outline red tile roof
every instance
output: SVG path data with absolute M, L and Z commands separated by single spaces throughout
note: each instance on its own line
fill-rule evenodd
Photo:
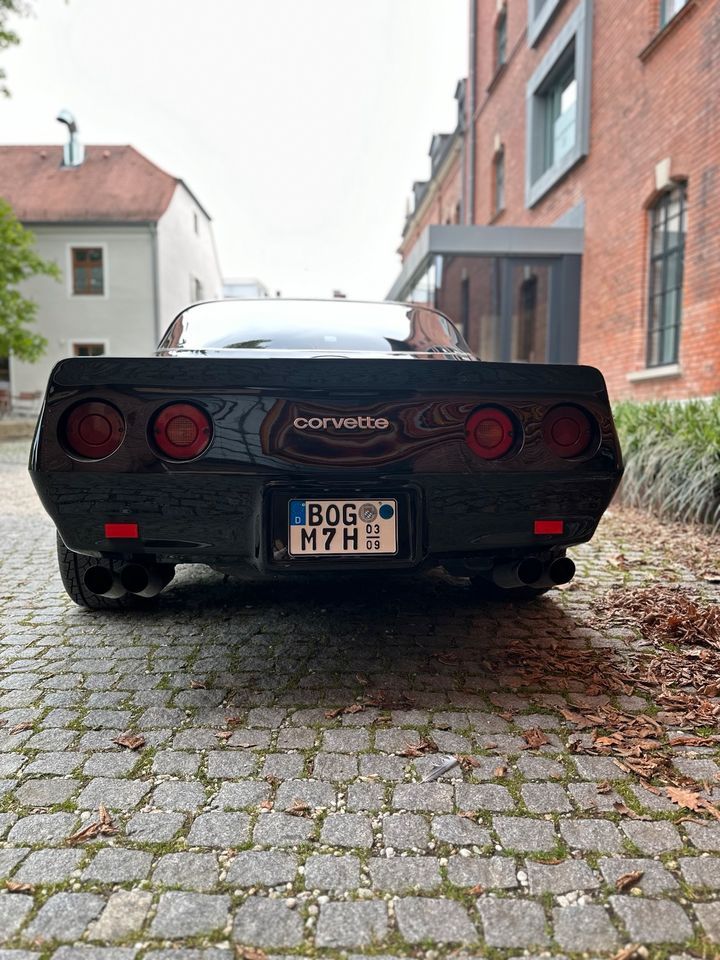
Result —
M 85 221 L 124 222 L 157 221 L 167 209 L 179 180 L 162 170 L 129 145 L 99 146 L 86 146 L 84 163 L 77 167 L 62 167 L 62 146 L 0 146 L 0 196 L 9 202 L 19 220 L 29 223 Z

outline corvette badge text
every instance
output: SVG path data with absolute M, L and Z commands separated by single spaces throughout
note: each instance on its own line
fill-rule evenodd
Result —
M 311 418 L 297 417 L 293 422 L 293 426 L 300 430 L 326 430 L 331 427 L 338 430 L 343 429 L 353 430 L 357 429 L 366 430 L 384 430 L 390 428 L 390 422 L 385 418 L 377 418 L 366 416 L 358 417 L 315 417 Z

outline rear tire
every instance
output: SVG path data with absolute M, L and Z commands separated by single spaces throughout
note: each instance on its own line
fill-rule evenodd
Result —
M 493 582 L 481 576 L 474 576 L 469 579 L 475 595 L 484 600 L 528 603 L 548 592 L 549 588 L 543 588 L 528 586 L 523 586 L 508 588 L 500 587 Z
M 130 593 L 114 600 L 94 594 L 85 587 L 83 578 L 88 568 L 99 564 L 96 559 L 71 551 L 66 547 L 59 534 L 57 534 L 57 551 L 59 572 L 66 592 L 75 604 L 90 610 L 148 610 L 156 606 L 157 598 L 143 598 Z M 112 562 L 102 561 L 102 565 L 108 566 L 112 569 Z

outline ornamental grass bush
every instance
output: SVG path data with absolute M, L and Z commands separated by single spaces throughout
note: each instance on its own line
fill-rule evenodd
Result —
M 625 473 L 620 492 L 622 501 L 632 506 L 648 509 L 659 516 L 684 522 L 694 522 L 708 527 L 714 532 L 720 532 L 720 394 L 708 400 L 670 401 L 639 403 L 626 401 L 618 403 L 613 410 L 625 461 Z

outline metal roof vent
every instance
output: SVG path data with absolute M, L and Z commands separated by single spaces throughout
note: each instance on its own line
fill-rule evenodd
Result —
M 79 141 L 77 136 L 78 130 L 77 124 L 73 115 L 69 110 L 62 109 L 59 113 L 56 119 L 67 126 L 69 134 L 69 141 L 64 145 L 63 152 L 63 166 L 68 167 L 76 167 L 82 165 L 84 158 L 84 147 Z

